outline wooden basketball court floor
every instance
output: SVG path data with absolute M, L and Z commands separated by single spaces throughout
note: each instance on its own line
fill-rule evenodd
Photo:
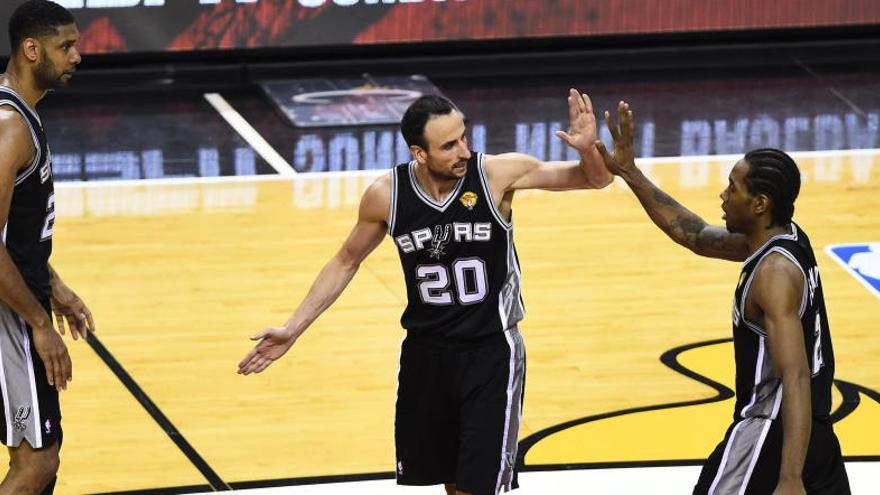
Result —
M 236 364 L 251 346 L 248 336 L 285 320 L 353 224 L 359 195 L 376 174 L 306 174 L 293 178 L 60 184 L 53 265 L 91 307 L 99 330 L 93 345 L 67 340 L 74 363 L 74 381 L 62 396 L 65 436 L 57 494 L 125 492 L 176 493 L 391 478 L 393 463 L 393 409 L 405 292 L 397 255 L 387 240 L 368 258 L 345 293 L 284 358 L 260 376 L 237 376 Z M 527 317 L 521 325 L 528 351 L 528 376 L 520 440 L 521 463 L 526 471 L 697 465 L 721 439 L 732 412 L 733 367 L 730 307 L 739 264 L 700 258 L 669 241 L 649 220 L 627 188 L 619 182 L 601 191 L 520 193 L 514 202 L 515 238 L 521 261 Z M 880 367 L 880 300 L 824 252 L 826 245 L 880 241 L 880 151 L 796 153 L 805 179 L 794 218 L 811 236 L 824 282 L 836 357 L 835 426 L 850 466 L 874 466 L 851 472 L 854 484 L 873 494 L 880 483 Z M 736 157 L 644 160 L 640 165 L 667 191 L 712 223 L 720 223 L 720 192 Z M 526 472 L 523 493 L 612 493 L 580 486 L 547 490 Z M 325 493 L 367 493 L 354 486 Z M 389 480 L 376 493 L 398 493 Z

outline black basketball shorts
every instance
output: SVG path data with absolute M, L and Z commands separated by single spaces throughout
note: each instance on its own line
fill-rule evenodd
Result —
M 728 428 L 725 438 L 715 449 L 705 463 L 694 491 L 694 495 L 721 495 L 734 494 L 757 495 L 771 495 L 778 482 L 783 440 L 783 427 L 781 419 L 748 418 L 736 422 Z M 803 480 L 807 495 L 849 495 L 850 490 L 838 440 L 833 431 L 831 424 L 814 420 L 811 427 L 811 436 L 803 470 Z
M 51 446 L 61 437 L 61 418 L 58 393 L 48 382 L 44 365 L 34 346 L 31 329 L 26 322 L 5 304 L 0 301 L 0 390 L 2 390 L 2 408 L 0 422 L 0 437 L 7 447 L 18 447 L 24 439 L 32 448 L 39 449 Z M 43 305 L 48 308 L 48 300 Z
M 451 345 L 435 342 L 428 343 L 408 335 L 402 344 L 399 370 L 395 425 L 396 463 L 397 484 L 405 485 L 426 485 L 456 483 L 457 489 L 477 495 L 495 494 L 516 488 L 516 452 L 524 389 L 525 359 L 523 339 L 515 327 L 476 343 Z

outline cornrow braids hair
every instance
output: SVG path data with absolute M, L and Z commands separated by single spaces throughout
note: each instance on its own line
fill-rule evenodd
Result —
M 799 193 L 801 179 L 797 165 L 791 157 L 783 151 L 772 148 L 761 148 L 746 152 L 744 159 L 749 164 L 749 170 L 745 178 L 745 182 L 751 194 L 765 194 L 772 200 L 771 219 L 770 227 L 775 226 L 785 226 L 790 223 L 794 212 L 794 203 Z
M 406 143 L 410 146 L 415 145 L 427 150 L 427 145 L 424 135 L 424 131 L 427 123 L 433 116 L 446 115 L 458 110 L 454 103 L 445 97 L 437 95 L 425 95 L 417 99 L 408 107 L 401 120 L 400 129 Z
M 9 20 L 8 31 L 11 49 L 14 51 L 24 39 L 31 37 L 35 38 L 58 34 L 58 27 L 74 23 L 74 19 L 71 13 L 64 7 L 54 2 L 47 0 L 28 0 L 16 8 Z

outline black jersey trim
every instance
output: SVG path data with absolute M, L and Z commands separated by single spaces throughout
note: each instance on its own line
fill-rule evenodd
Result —
M 25 180 L 36 170 L 43 159 L 40 140 L 32 123 L 25 114 L 24 108 L 28 108 L 26 106 L 22 107 L 17 101 L 9 99 L 0 99 L 0 106 L 7 105 L 13 107 L 17 112 L 21 114 L 25 121 L 31 134 L 33 140 L 35 151 L 34 157 L 31 163 L 24 169 L 17 173 L 14 183 L 15 187 Z M 3 90 L 0 90 L 0 94 L 2 94 Z
M 479 173 L 479 179 L 483 189 L 489 208 L 497 222 L 506 230 L 511 230 L 513 225 L 512 222 L 512 217 L 510 222 L 506 221 L 503 217 L 497 206 L 494 202 L 488 176 L 485 171 L 484 160 L 485 155 L 481 153 L 478 157 L 477 166 Z
M 454 187 L 443 202 L 437 202 L 421 189 L 416 176 L 416 170 L 417 162 L 412 160 L 407 167 L 409 179 L 416 196 L 429 206 L 438 211 L 443 212 L 451 205 L 464 185 L 464 177 L 459 179 Z
M 798 230 L 793 221 L 789 225 L 790 233 L 784 234 L 779 234 L 770 238 L 758 249 L 754 253 L 744 260 L 743 265 L 746 265 L 759 256 L 762 251 L 775 241 L 780 239 L 796 241 L 798 240 Z
M 36 110 L 29 105 L 22 96 L 13 89 L 8 86 L 4 86 L 0 85 L 0 93 L 8 93 L 20 101 L 29 114 L 42 126 L 42 122 Z

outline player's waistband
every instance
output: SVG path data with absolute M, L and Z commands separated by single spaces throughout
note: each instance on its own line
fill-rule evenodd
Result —
M 519 333 L 518 327 L 515 326 L 503 331 L 496 331 L 485 335 L 467 338 L 455 337 L 432 334 L 416 331 L 407 331 L 404 343 L 451 349 L 471 349 L 485 346 L 501 344 L 507 346 L 507 336 L 504 334 L 515 333 Z

